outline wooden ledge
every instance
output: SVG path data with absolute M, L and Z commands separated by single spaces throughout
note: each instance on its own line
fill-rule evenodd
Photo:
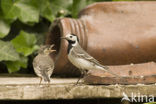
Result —
M 155 84 L 149 85 L 86 85 L 84 84 L 74 85 L 77 80 L 78 79 L 72 79 L 52 78 L 51 81 L 52 81 L 50 85 L 51 86 L 49 86 L 44 83 L 42 85 L 38 85 L 39 79 L 34 77 L 30 78 L 22 78 L 13 77 L 9 78 L 5 77 L 6 78 L 0 78 L 0 99 L 3 100 L 38 100 L 43 99 L 41 100 L 54 99 L 76 99 L 95 98 L 122 98 L 123 96 L 123 92 L 130 96 L 132 92 L 137 94 L 139 93 L 142 95 L 152 95 L 156 97 L 156 86 Z

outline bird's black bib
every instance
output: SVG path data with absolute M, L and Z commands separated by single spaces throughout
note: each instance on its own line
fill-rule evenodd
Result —
M 75 43 L 75 41 L 68 40 L 69 44 L 68 45 L 67 53 L 69 54 L 70 51 L 73 46 L 71 45 Z

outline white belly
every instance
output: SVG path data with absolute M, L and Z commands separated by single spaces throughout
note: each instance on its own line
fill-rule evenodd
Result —
M 87 69 L 88 70 L 95 69 L 95 65 L 92 65 L 94 64 L 90 62 L 81 58 L 75 58 L 69 54 L 68 57 L 68 58 L 73 65 L 80 69 Z

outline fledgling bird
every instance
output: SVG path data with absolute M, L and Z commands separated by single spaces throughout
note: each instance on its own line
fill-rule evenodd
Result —
M 98 70 L 103 70 L 112 74 L 116 76 L 119 76 L 115 74 L 109 70 L 107 66 L 104 66 L 100 64 L 97 60 L 90 55 L 83 49 L 81 47 L 79 44 L 79 40 L 77 36 L 74 34 L 69 34 L 64 37 L 60 37 L 63 39 L 66 39 L 68 42 L 68 50 L 67 48 L 68 57 L 69 61 L 75 66 L 80 69 L 81 73 L 81 75 L 83 75 L 87 72 L 85 71 L 91 70 L 95 70 L 100 69 Z M 76 84 L 78 84 L 79 81 L 82 76 L 78 79 L 78 80 Z
M 50 54 L 51 53 L 55 51 L 55 50 L 52 49 L 54 45 L 44 45 L 43 47 L 42 45 L 37 56 L 34 58 L 33 63 L 34 70 L 36 74 L 36 75 L 40 77 L 40 83 L 38 84 L 41 84 L 43 78 L 44 81 L 49 83 L 50 85 L 50 76 L 52 75 L 54 67 L 54 61 L 51 59 Z

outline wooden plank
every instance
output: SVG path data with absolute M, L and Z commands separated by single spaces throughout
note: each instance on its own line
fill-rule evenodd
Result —
M 49 86 L 44 83 L 41 85 L 38 84 L 39 81 L 40 80 L 34 77 L 30 78 L 21 78 L 17 77 L 9 78 L 5 77 L 7 78 L 0 78 L 0 99 L 3 100 L 9 100 L 7 99 L 14 100 L 37 100 L 44 99 L 42 100 L 53 99 L 76 99 L 95 98 L 122 98 L 123 96 L 123 92 L 127 94 L 130 98 L 132 92 L 138 94 L 138 93 L 141 95 L 152 95 L 156 97 L 156 86 L 155 84 L 149 85 L 86 85 L 84 84 L 74 85 L 77 80 L 78 79 L 69 79 L 57 78 L 53 78 L 52 77 L 50 86 Z

